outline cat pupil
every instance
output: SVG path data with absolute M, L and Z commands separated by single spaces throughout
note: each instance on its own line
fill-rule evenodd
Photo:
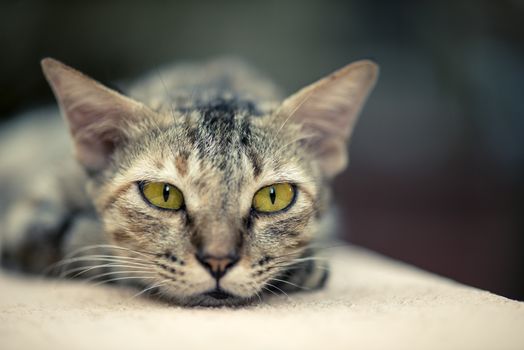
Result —
M 276 194 L 275 188 L 273 187 L 271 187 L 269 192 L 270 198 L 271 201 L 273 205 L 275 204 Z
M 165 184 L 163 190 L 163 198 L 165 202 L 167 202 L 169 198 L 169 193 L 170 189 L 169 185 Z

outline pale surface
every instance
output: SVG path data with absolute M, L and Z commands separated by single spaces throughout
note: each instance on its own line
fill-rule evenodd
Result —
M 195 348 L 241 350 L 254 349 L 524 349 L 524 303 L 514 301 L 456 283 L 356 248 L 337 248 L 332 251 L 332 277 L 326 289 L 320 292 L 295 294 L 290 297 L 274 298 L 259 306 L 236 309 L 186 309 L 142 298 L 131 298 L 135 292 L 109 287 L 96 287 L 74 282 L 43 282 L 0 275 L 0 349 L 186 349 Z

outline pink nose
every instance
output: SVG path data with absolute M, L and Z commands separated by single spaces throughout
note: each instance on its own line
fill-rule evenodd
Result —
M 229 269 L 235 265 L 238 261 L 239 257 L 235 255 L 226 256 L 222 257 L 218 257 L 207 255 L 203 255 L 197 254 L 196 257 L 199 262 L 205 267 L 214 278 L 218 280 L 226 274 Z

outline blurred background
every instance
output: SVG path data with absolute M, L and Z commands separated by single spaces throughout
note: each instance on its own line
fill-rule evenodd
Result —
M 343 224 L 340 234 L 347 240 L 462 282 L 516 299 L 524 299 L 524 27 L 524 0 L 355 1 L 300 0 L 294 1 L 105 1 L 5 1 L 0 2 L 0 123 L 16 117 L 17 113 L 40 105 L 53 103 L 52 95 L 41 74 L 39 60 L 46 56 L 55 57 L 104 82 L 131 77 L 174 60 L 203 59 L 222 54 L 240 55 L 255 64 L 290 92 L 354 60 L 371 57 L 381 65 L 381 79 L 362 114 L 351 142 L 351 167 L 337 179 L 335 186 Z

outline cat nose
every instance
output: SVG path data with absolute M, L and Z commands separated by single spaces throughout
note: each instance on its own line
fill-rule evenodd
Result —
M 198 253 L 196 257 L 200 264 L 204 266 L 213 277 L 218 280 L 226 274 L 228 270 L 232 267 L 239 261 L 239 257 L 236 255 L 231 255 L 220 257 L 209 255 L 205 255 Z

